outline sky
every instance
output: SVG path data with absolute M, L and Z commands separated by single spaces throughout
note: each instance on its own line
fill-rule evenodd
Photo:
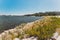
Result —
M 9 15 L 12 14 L 13 16 L 13 14 L 17 15 L 30 14 L 34 13 L 39 12 L 52 11 L 60 11 L 60 0 L 0 0 L 0 15 L 5 14 Z

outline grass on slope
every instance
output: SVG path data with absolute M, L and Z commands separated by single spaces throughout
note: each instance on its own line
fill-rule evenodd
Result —
M 38 37 L 38 40 L 48 40 L 50 37 L 51 39 L 51 37 L 56 30 L 56 28 L 60 28 L 60 18 L 54 17 L 48 17 L 44 18 L 44 19 L 37 22 L 35 22 L 34 26 L 28 30 L 25 31 L 26 34 L 28 34 L 28 36 L 34 36 Z

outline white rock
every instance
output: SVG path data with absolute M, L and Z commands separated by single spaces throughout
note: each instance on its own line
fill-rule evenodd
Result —
M 32 38 L 27 38 L 27 40 L 32 40 Z
M 53 38 L 57 39 L 59 35 L 58 36 L 58 32 L 56 32 L 54 33 L 52 38 Z
M 21 39 L 24 40 L 37 40 L 37 36 L 36 38 L 32 37 L 28 38 Z
M 25 39 L 21 39 L 24 40 L 29 40 L 27 38 L 23 38 Z
M 60 36 L 57 36 L 59 37 L 55 40 L 60 40 Z
M 35 40 L 37 40 L 37 38 L 32 39 Z
M 29 37 L 33 39 L 35 38 L 33 37 Z
M 15 38 L 12 40 L 21 40 L 19 38 Z

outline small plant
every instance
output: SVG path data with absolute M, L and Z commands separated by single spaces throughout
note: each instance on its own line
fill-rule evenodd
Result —
M 35 27 L 32 28 L 33 28 L 26 31 L 26 34 L 29 34 L 29 36 L 35 36 L 38 37 L 38 40 L 47 40 L 52 37 L 53 34 L 56 31 L 56 28 L 60 27 L 60 26 L 58 26 L 60 24 L 60 18 L 51 17 L 50 19 L 46 19 L 42 22 L 43 25 L 41 26 L 41 24 L 40 25 L 35 25 Z M 36 26 L 38 26 L 37 28 Z M 50 19 L 51 19 L 51 20 Z

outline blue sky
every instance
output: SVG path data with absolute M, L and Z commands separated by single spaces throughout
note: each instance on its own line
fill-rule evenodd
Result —
M 60 11 L 60 0 L 0 0 L 0 14 L 19 14 L 17 15 L 22 14 L 28 14 L 38 12 L 39 12 L 43 11 L 41 12 L 46 11 Z

